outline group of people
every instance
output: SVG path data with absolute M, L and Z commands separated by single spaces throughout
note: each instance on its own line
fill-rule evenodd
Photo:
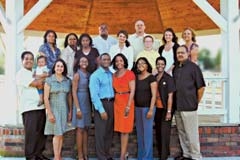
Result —
M 114 131 L 120 133 L 121 145 L 120 160 L 128 159 L 128 143 L 129 135 L 136 125 L 138 150 L 137 156 L 139 160 L 153 160 L 153 128 L 155 124 L 157 146 L 160 160 L 166 160 L 170 154 L 169 148 L 172 118 L 175 113 L 182 153 L 176 160 L 193 159 L 201 159 L 198 129 L 197 108 L 203 94 L 205 85 L 202 73 L 197 64 L 198 47 L 194 33 L 191 28 L 187 28 L 182 32 L 182 37 L 185 41 L 185 45 L 179 45 L 175 34 L 172 28 L 167 28 L 163 34 L 163 46 L 153 36 L 145 33 L 145 25 L 143 20 L 136 20 L 135 25 L 136 32 L 128 37 L 127 30 L 120 30 L 117 34 L 117 40 L 108 34 L 108 26 L 104 24 L 99 25 L 99 35 L 93 38 L 85 32 L 79 37 L 74 33 L 70 33 L 65 37 L 64 48 L 62 52 L 56 45 L 57 34 L 52 30 L 48 30 L 44 35 L 44 43 L 40 47 L 36 70 L 33 69 L 34 61 L 34 54 L 29 51 L 23 52 L 21 57 L 23 66 L 18 72 L 16 77 L 20 101 L 20 106 L 25 132 L 25 155 L 27 159 L 34 160 L 49 159 L 42 154 L 45 146 L 46 135 L 53 135 L 54 160 L 61 160 L 61 153 L 63 142 L 63 135 L 67 130 L 69 124 L 76 128 L 76 140 L 78 156 L 78 160 L 88 160 L 88 130 L 91 124 L 92 115 L 94 115 L 95 133 L 95 145 L 98 160 L 113 160 L 110 150 Z

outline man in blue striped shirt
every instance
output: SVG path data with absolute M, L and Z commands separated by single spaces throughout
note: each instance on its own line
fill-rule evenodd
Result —
M 103 53 L 100 57 L 100 65 L 98 69 L 91 75 L 89 84 L 91 99 L 95 109 L 94 117 L 95 127 L 95 132 L 96 150 L 97 156 L 99 160 L 111 160 L 110 150 L 112 142 L 113 132 L 113 111 L 114 91 L 112 85 L 112 74 L 109 68 L 111 62 L 111 58 L 109 54 L 107 53 Z

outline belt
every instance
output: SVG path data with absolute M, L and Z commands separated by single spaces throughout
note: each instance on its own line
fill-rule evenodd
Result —
M 129 94 L 130 92 L 131 91 L 128 91 L 124 92 L 114 92 L 117 94 Z
M 106 102 L 114 101 L 114 100 L 113 96 L 112 98 L 102 98 L 101 101 L 108 101 Z

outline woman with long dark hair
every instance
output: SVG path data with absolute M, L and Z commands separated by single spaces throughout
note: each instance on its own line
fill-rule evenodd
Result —
M 112 46 L 110 49 L 109 53 L 112 58 L 113 58 L 116 54 L 121 53 L 127 58 L 128 62 L 128 69 L 130 69 L 131 70 L 133 66 L 134 56 L 134 51 L 132 46 L 131 46 L 129 41 L 128 40 L 128 35 L 127 31 L 123 30 L 120 30 L 117 34 L 118 40 L 118 44 Z
M 177 48 L 179 47 L 178 40 L 178 39 L 175 33 L 172 28 L 168 28 L 164 31 L 163 35 L 162 40 L 164 44 L 160 46 L 159 50 L 158 51 L 160 55 L 161 56 L 165 57 L 167 63 L 165 69 L 166 67 L 166 72 L 170 74 L 170 75 L 172 74 L 172 70 L 174 67 L 175 62 L 177 61 L 176 52 Z
M 98 51 L 96 48 L 93 48 L 93 41 L 91 37 L 88 33 L 83 33 L 79 38 L 79 43 L 80 49 L 76 52 L 75 56 L 75 60 L 76 60 L 82 56 L 86 56 L 88 60 L 88 66 L 87 71 L 90 73 L 92 73 L 97 69 L 98 65 L 99 52 Z
M 78 38 L 76 34 L 74 33 L 69 33 L 65 38 L 64 45 L 64 49 L 63 49 L 61 54 L 61 58 L 66 62 L 68 70 L 68 78 L 69 76 L 72 80 L 73 74 L 73 70 L 74 60 L 75 54 L 78 48 Z
M 56 42 L 57 38 L 57 35 L 55 31 L 53 30 L 47 30 L 44 35 L 43 37 L 44 39 L 44 43 L 40 46 L 39 51 L 40 55 L 42 55 L 46 57 L 47 61 L 47 66 L 49 70 L 52 70 L 52 68 L 55 62 L 59 57 L 61 52 L 60 53 L 60 49 L 57 46 Z
M 46 82 L 44 86 L 44 101 L 47 113 L 47 119 L 45 127 L 45 132 L 44 130 L 45 135 L 53 135 L 53 143 L 54 159 L 57 160 L 61 160 L 61 153 L 63 141 L 63 135 L 67 130 L 67 125 L 69 121 L 70 123 L 72 116 L 72 101 L 71 86 L 71 82 L 69 78 L 67 76 L 67 68 L 66 64 L 63 59 L 58 59 L 54 64 L 52 69 L 51 76 L 46 79 Z

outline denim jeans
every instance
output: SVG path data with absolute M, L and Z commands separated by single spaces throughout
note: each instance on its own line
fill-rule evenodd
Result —
M 149 107 L 137 107 L 136 105 L 135 110 L 136 129 L 137 133 L 138 151 L 138 160 L 152 160 L 153 158 L 153 122 L 155 113 L 155 109 L 154 107 L 153 116 L 149 119 L 146 118 L 146 117 L 148 110 L 149 112 Z

